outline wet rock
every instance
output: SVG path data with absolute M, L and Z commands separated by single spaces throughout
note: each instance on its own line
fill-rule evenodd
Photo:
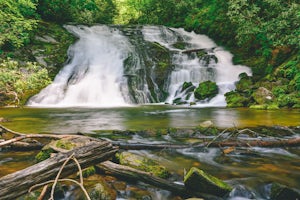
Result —
M 218 87 L 215 82 L 210 81 L 207 81 L 200 83 L 198 87 L 195 89 L 194 94 L 197 99 L 201 100 L 210 99 L 216 96 L 217 95 L 219 90 Z
M 92 189 L 89 193 L 89 197 L 90 195 L 91 200 L 112 200 L 116 199 L 116 193 L 112 193 L 105 188 L 106 187 L 102 185 L 104 184 L 98 183 L 92 188 Z
M 223 196 L 229 193 L 233 188 L 226 183 L 219 179 L 209 174 L 208 174 L 201 170 L 197 168 L 194 167 L 190 169 L 190 171 L 185 175 L 184 179 L 184 183 L 187 189 L 191 191 L 193 193 L 204 193 L 222 197 Z
M 193 82 L 184 82 L 182 86 L 182 88 L 181 92 L 185 91 L 186 89 L 186 92 L 193 92 L 195 88 L 195 86 L 191 83 Z
M 287 186 L 277 183 L 272 183 L 271 190 L 270 198 L 273 200 L 295 200 L 300 199 L 300 190 L 292 188 L 288 188 Z
M 156 161 L 139 155 L 128 152 L 122 152 L 119 156 L 118 155 L 120 164 L 132 167 L 133 168 L 148 172 L 149 172 L 157 176 L 162 178 L 166 178 L 169 177 L 170 174 L 165 167 L 161 165 Z

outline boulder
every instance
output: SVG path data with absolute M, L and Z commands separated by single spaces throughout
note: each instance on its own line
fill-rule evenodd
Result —
M 210 81 L 207 81 L 200 83 L 198 87 L 195 89 L 194 94 L 197 99 L 201 100 L 210 99 L 216 96 L 217 95 L 219 90 L 218 87 L 215 82 Z
M 193 82 L 184 82 L 182 86 L 182 88 L 181 92 L 185 91 L 186 89 L 186 92 L 193 92 L 195 88 L 195 86 L 191 83 Z
M 273 102 L 273 100 L 274 96 L 273 96 L 272 92 L 267 89 L 263 87 L 259 87 L 252 95 L 253 98 L 257 104 L 261 105 L 265 104 L 269 104 L 269 103 Z
M 230 91 L 232 92 L 229 92 L 225 94 L 227 105 L 227 107 L 243 107 L 248 105 L 249 103 L 249 98 L 247 98 L 241 94 L 235 91 Z
M 184 183 L 187 189 L 193 193 L 202 193 L 209 194 L 222 197 L 230 192 L 233 188 L 229 185 L 221 180 L 211 175 L 206 173 L 198 168 L 192 167 L 189 172 L 185 175 L 184 179 Z
M 122 152 L 118 157 L 121 165 L 124 165 L 147 172 L 149 172 L 161 178 L 165 178 L 169 177 L 170 174 L 164 166 L 160 165 L 159 164 L 157 161 L 135 154 L 128 152 Z

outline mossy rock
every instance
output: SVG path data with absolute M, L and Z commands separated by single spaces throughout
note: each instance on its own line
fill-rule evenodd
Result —
M 244 107 L 249 105 L 250 101 L 250 99 L 235 91 L 232 91 L 227 93 L 226 92 L 225 96 L 227 104 L 227 107 Z
M 182 86 L 182 88 L 181 92 L 186 91 L 184 90 L 188 90 L 185 92 L 190 92 L 194 91 L 195 87 L 192 83 L 193 82 L 184 82 Z
M 120 164 L 132 167 L 133 168 L 148 172 L 152 173 L 154 175 L 162 178 L 166 178 L 170 176 L 170 174 L 164 166 L 160 165 L 159 164 L 157 161 L 135 154 L 128 152 L 123 152 L 118 155 L 118 156 Z
M 271 191 L 270 198 L 273 200 L 293 200 L 300 199 L 300 190 L 299 190 L 292 188 L 288 188 L 287 186 L 277 183 L 272 183 L 271 187 Z
M 277 100 L 279 107 L 288 107 L 290 108 L 295 106 L 293 105 L 299 105 L 300 103 L 300 99 L 296 93 L 292 93 L 294 94 L 283 94 L 279 96 Z
M 274 97 L 273 93 L 264 87 L 259 87 L 252 95 L 253 98 L 257 104 L 261 105 L 265 104 L 269 104 L 273 102 L 274 102 Z
M 201 100 L 210 99 L 216 96 L 217 95 L 219 90 L 217 84 L 214 82 L 210 81 L 207 81 L 200 83 L 198 87 L 195 89 L 194 94 L 197 99 Z
M 116 199 L 116 194 L 114 191 L 113 193 L 111 189 L 108 190 L 107 187 L 109 186 L 107 186 L 102 183 L 98 183 L 89 191 L 89 195 L 91 199 L 92 200 L 112 200 Z
M 193 193 L 204 193 L 222 197 L 230 192 L 233 188 L 229 185 L 223 181 L 209 174 L 208 174 L 201 170 L 195 167 L 192 167 L 189 172 L 185 175 L 184 179 L 184 183 L 187 189 Z
M 251 78 L 247 76 L 242 75 L 242 77 L 236 84 L 236 90 L 239 92 L 243 92 L 252 88 L 253 82 Z

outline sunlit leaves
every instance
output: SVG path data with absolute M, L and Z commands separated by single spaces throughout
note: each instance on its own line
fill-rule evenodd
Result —
M 14 48 L 18 48 L 29 42 L 30 32 L 35 28 L 37 24 L 37 20 L 32 17 L 35 16 L 35 5 L 29 0 L 0 0 L 0 46 L 2 48 L 6 48 L 10 49 Z

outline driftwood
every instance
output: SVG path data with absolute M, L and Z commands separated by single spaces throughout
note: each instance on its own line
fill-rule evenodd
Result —
M 110 143 L 106 141 L 98 140 L 94 139 L 88 145 L 81 147 L 76 148 L 66 153 L 59 153 L 55 156 L 32 166 L 14 173 L 8 175 L 0 178 L 0 194 L 1 200 L 8 200 L 15 199 L 20 196 L 26 193 L 31 186 L 45 182 L 54 178 L 59 171 L 61 166 L 69 156 L 73 154 L 83 168 L 100 163 L 101 162 L 107 160 L 111 157 L 119 150 Z M 64 168 L 61 174 L 61 177 L 65 177 L 72 174 L 77 171 L 76 163 L 72 162 L 67 163 Z
M 172 192 L 176 194 L 183 195 L 187 194 L 187 192 L 184 185 L 182 184 L 173 183 L 173 182 L 160 178 L 151 174 L 152 173 L 142 171 L 126 166 L 117 164 L 110 161 L 106 161 L 97 165 L 96 167 L 100 169 L 100 170 L 118 177 L 144 182 L 157 187 L 160 188 L 165 189 Z

